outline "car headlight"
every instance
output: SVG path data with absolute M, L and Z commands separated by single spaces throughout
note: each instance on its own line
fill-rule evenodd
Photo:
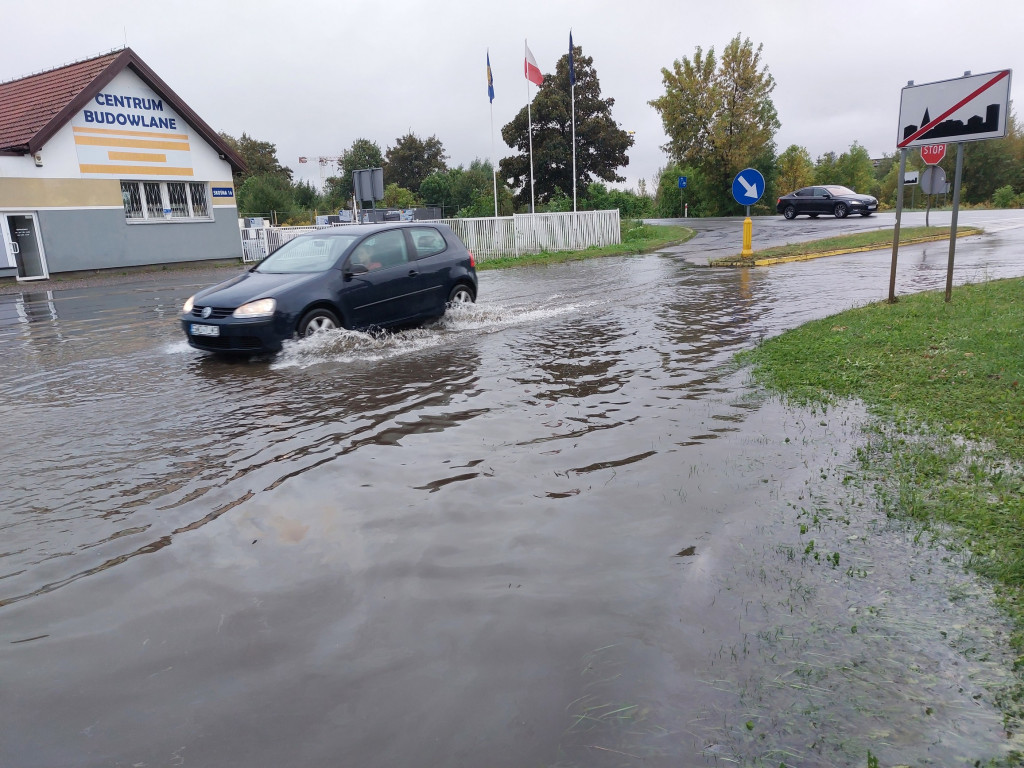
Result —
M 182 313 L 185 314 L 191 313 L 194 305 L 194 296 L 190 296 L 184 304 L 182 309 Z
M 235 309 L 232 316 L 236 318 L 250 318 L 268 316 L 273 315 L 276 309 L 276 300 L 272 298 L 266 298 L 247 303 Z

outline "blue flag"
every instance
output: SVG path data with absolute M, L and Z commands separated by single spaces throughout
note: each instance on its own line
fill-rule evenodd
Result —
M 572 33 L 570 30 L 569 47 L 569 75 L 570 85 L 574 86 L 576 81 L 574 65 L 573 46 Z
M 487 56 L 487 73 L 488 93 L 490 102 L 493 103 L 494 95 L 493 79 L 489 57 L 489 50 Z

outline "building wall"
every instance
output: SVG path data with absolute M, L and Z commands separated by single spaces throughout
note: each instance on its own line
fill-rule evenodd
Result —
M 130 69 L 124 70 L 46 144 L 37 157 L 0 155 L 0 213 L 27 212 L 36 213 L 48 270 L 52 273 L 214 259 L 242 258 L 231 165 Z M 127 219 L 121 181 L 198 182 L 206 184 L 210 217 L 187 219 L 147 213 L 147 220 Z M 15 274 L 13 255 L 0 243 L 0 278 Z

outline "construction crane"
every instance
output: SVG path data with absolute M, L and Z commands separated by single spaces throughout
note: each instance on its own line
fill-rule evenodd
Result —
M 336 166 L 339 155 L 333 156 L 319 156 L 315 157 L 309 156 L 301 156 L 297 159 L 300 164 L 304 164 L 314 161 L 318 162 L 320 167 L 320 191 L 323 192 L 325 188 L 325 179 L 330 175 L 335 175 L 328 172 L 328 167 Z

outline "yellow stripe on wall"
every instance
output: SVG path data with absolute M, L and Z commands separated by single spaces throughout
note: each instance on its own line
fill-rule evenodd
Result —
M 190 168 L 178 168 L 166 166 L 142 166 L 87 164 L 80 164 L 80 171 L 84 173 L 105 174 L 134 175 L 173 176 L 194 176 L 194 170 Z
M 75 143 L 79 145 L 86 145 L 110 147 L 125 147 L 147 149 L 158 149 L 184 151 L 190 151 L 190 144 L 170 141 L 158 141 L 138 139 L 123 139 L 85 136 L 75 136 Z
M 75 126 L 72 131 L 77 134 L 96 134 L 145 137 L 175 139 L 187 141 L 190 137 L 186 134 L 171 134 L 164 132 L 142 131 L 101 128 L 81 127 Z
M 126 152 L 110 151 L 107 154 L 110 160 L 166 163 L 167 155 L 163 154 Z

